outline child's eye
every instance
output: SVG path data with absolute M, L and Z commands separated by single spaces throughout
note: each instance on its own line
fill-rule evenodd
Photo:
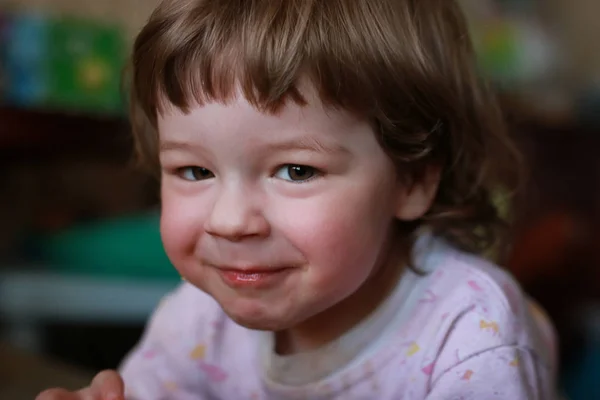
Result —
M 301 165 L 288 164 L 283 166 L 275 173 L 275 177 L 288 181 L 299 183 L 308 181 L 318 176 L 319 175 L 319 171 L 313 167 Z
M 190 181 L 199 181 L 209 179 L 214 177 L 214 174 L 209 170 L 205 168 L 201 167 L 194 166 L 185 167 L 179 168 L 177 172 L 180 177 L 185 180 Z

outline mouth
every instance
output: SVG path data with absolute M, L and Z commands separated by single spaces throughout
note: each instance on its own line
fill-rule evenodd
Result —
M 222 281 L 228 286 L 235 289 L 246 288 L 262 289 L 275 286 L 283 282 L 288 275 L 294 270 L 288 267 L 255 267 L 245 268 L 219 267 L 215 269 Z

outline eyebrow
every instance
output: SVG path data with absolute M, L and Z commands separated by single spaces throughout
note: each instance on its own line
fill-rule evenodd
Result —
M 270 151 L 308 151 L 333 155 L 340 154 L 349 154 L 350 152 L 347 148 L 339 144 L 325 143 L 315 138 L 300 138 L 302 139 L 269 144 L 267 147 Z M 176 141 L 161 141 L 159 145 L 159 152 L 178 151 L 191 151 L 195 150 L 195 146 L 189 143 Z
M 270 144 L 268 148 L 275 151 L 287 151 L 302 150 L 333 155 L 338 154 L 349 154 L 350 152 L 347 148 L 340 144 L 326 143 L 315 138 L 300 138 L 302 139 Z
M 195 147 L 194 145 L 185 142 L 173 141 L 161 141 L 159 144 L 159 152 L 178 151 L 178 150 L 183 151 L 193 151 Z

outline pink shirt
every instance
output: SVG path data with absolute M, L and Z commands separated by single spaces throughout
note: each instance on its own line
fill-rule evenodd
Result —
M 427 237 L 420 240 L 415 250 L 414 265 L 423 275 L 407 269 L 393 293 L 371 317 L 336 341 L 318 351 L 290 356 L 280 356 L 274 353 L 271 333 L 253 331 L 237 325 L 227 317 L 213 299 L 189 284 L 184 284 L 164 300 L 155 312 L 140 343 L 125 360 L 121 371 L 125 381 L 128 400 L 275 399 L 404 399 L 469 399 L 546 400 L 555 398 L 555 334 L 544 313 L 526 299 L 518 286 L 509 275 L 478 257 L 460 252 L 444 242 Z

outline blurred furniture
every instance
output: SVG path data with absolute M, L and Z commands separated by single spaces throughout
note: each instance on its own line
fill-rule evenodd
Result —
M 129 126 L 125 117 L 100 117 L 78 114 L 67 114 L 63 112 L 44 110 L 30 110 L 7 106 L 0 106 L 0 159 L 2 163 L 10 161 L 18 158 L 76 156 L 99 156 L 119 161 L 127 160 L 131 155 L 133 144 Z
M 0 260 L 0 321 L 5 329 L 5 340 L 16 346 L 35 350 L 43 348 L 43 327 L 46 322 L 85 323 L 118 323 L 143 325 L 161 297 L 177 284 L 176 280 L 128 279 L 121 277 L 101 277 L 65 272 L 52 272 L 52 268 L 27 265 L 16 265 L 8 260 Z M 87 166 L 94 162 L 105 162 L 125 171 L 131 164 L 133 142 L 126 116 L 105 117 L 62 112 L 53 110 L 23 109 L 0 104 L 0 166 L 9 171 L 16 165 L 36 165 L 43 169 L 48 165 L 75 160 L 81 161 L 80 165 Z M 106 190 L 119 191 L 138 191 L 136 184 L 126 187 L 114 184 Z
M 521 283 L 527 292 L 539 301 L 549 313 L 555 324 L 559 333 L 563 366 L 576 364 L 594 336 L 600 338 L 600 326 L 589 321 L 597 320 L 600 313 L 600 249 L 597 245 L 600 241 L 600 158 L 597 153 L 600 149 L 600 126 L 581 122 L 576 119 L 538 114 L 527 114 L 522 111 L 515 111 L 511 116 L 512 127 L 529 164 L 529 179 L 525 188 L 515 200 L 514 208 L 516 220 L 512 251 L 508 260 L 507 267 Z
M 62 274 L 19 268 L 12 271 L 0 272 L 0 317 L 7 325 L 5 340 L 16 347 L 33 350 L 41 350 L 43 346 L 42 326 L 46 321 L 81 323 L 91 322 L 96 323 L 106 322 L 111 323 L 137 323 L 143 325 L 162 297 L 176 286 L 178 282 L 155 280 L 115 279 Z

